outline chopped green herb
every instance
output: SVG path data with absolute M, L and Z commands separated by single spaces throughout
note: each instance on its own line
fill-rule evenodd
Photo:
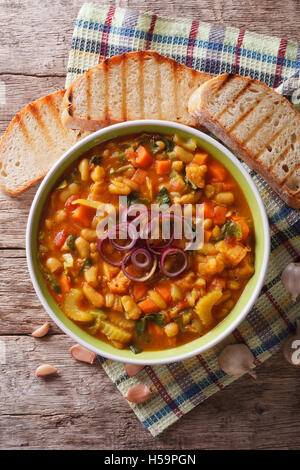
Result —
M 223 238 L 227 235 L 237 238 L 242 238 L 242 230 L 240 224 L 231 220 L 229 220 L 223 225 L 222 230 L 222 234 Z
M 102 156 L 93 156 L 90 160 L 90 165 L 100 165 L 102 162 Z
M 147 326 L 145 317 L 141 317 L 143 318 L 138 319 L 135 324 L 135 337 L 137 338 L 139 337 L 146 332 L 146 326 Z
M 125 163 L 127 161 L 126 158 L 125 152 L 123 155 L 122 153 L 119 157 L 119 160 L 121 163 Z
M 179 330 L 181 333 L 184 329 L 183 319 L 184 318 L 180 317 L 176 319 L 176 322 L 179 328 Z
M 79 275 L 80 275 L 87 269 L 93 265 L 93 263 L 92 259 L 88 257 L 88 258 L 85 259 L 79 270 Z
M 144 317 L 146 320 L 150 320 L 157 324 L 158 326 L 163 327 L 164 327 L 165 323 L 164 313 L 156 313 L 154 314 L 149 314 Z
M 186 185 L 189 189 L 195 190 L 199 189 L 198 188 L 195 184 L 191 182 L 187 176 L 185 176 L 184 180 Z
M 62 292 L 61 288 L 57 282 L 52 276 L 48 275 L 48 280 L 55 293 L 59 294 L 63 293 Z
M 164 327 L 165 323 L 164 313 L 156 313 L 154 314 L 148 314 L 136 321 L 135 328 L 135 337 L 137 338 L 146 333 L 147 329 L 147 321 L 152 321 L 161 327 Z
M 66 242 L 67 246 L 69 247 L 71 251 L 75 252 L 76 250 L 75 241 L 77 237 L 77 234 L 72 233 L 67 237 Z
M 129 347 L 133 354 L 138 354 L 142 352 L 142 349 L 138 346 L 134 344 L 130 344 Z
M 140 197 L 138 193 L 133 191 L 127 197 L 127 205 L 130 206 L 134 204 L 145 204 L 145 205 L 149 204 L 149 200 L 145 198 L 140 198 Z
M 167 188 L 163 187 L 159 192 L 156 198 L 156 202 L 161 206 L 162 205 L 170 205 L 171 203 L 171 201 Z
M 156 144 L 156 139 L 151 139 L 150 144 L 150 152 L 154 155 L 160 151 L 160 149 Z
M 171 152 L 174 148 L 174 142 L 171 140 L 165 137 L 161 136 L 155 136 L 157 137 L 152 137 L 150 141 L 150 150 L 152 154 L 155 154 L 161 151 L 160 147 L 156 144 L 157 141 L 161 141 L 164 142 L 165 145 L 164 152 Z
M 74 182 L 78 180 L 79 178 L 79 171 L 77 167 L 75 167 L 72 171 L 70 177 L 71 181 Z
M 88 328 L 89 333 L 92 334 L 96 334 L 102 324 L 102 322 L 107 316 L 105 312 L 103 310 L 99 309 L 94 309 L 90 311 L 90 313 L 95 314 L 95 319 L 93 325 Z
M 165 137 L 160 137 L 159 141 L 160 140 L 163 141 L 165 144 L 166 145 L 165 149 L 168 153 L 169 152 L 173 150 L 175 145 L 173 141 Z

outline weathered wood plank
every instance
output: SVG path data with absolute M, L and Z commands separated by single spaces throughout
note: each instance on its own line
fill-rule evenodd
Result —
M 138 421 L 134 414 L 100 366 L 75 363 L 69 356 L 68 349 L 72 342 L 53 325 L 49 336 L 39 341 L 27 336 L 38 326 L 48 319 L 35 294 L 28 274 L 25 256 L 25 231 L 29 209 L 37 186 L 17 199 L 0 194 L 0 340 L 5 343 L 7 350 L 6 364 L 0 365 L 0 448 L 121 449 L 214 449 L 242 448 L 299 449 L 299 370 L 287 365 L 280 353 L 258 369 L 258 382 L 245 377 L 203 403 L 167 431 L 158 439 L 153 439 Z M 0 106 L 0 135 L 4 131 L 13 115 L 29 102 L 63 87 L 68 54 L 75 18 L 79 8 L 85 0 L 53 0 L 49 2 L 34 0 L 0 0 L 0 79 L 6 83 L 7 106 Z M 285 0 L 283 17 L 281 0 L 249 0 L 245 3 L 238 0 L 191 0 L 166 2 L 162 0 L 109 0 L 110 4 L 138 9 L 168 16 L 189 17 L 284 37 L 299 42 L 300 4 L 298 0 Z M 59 368 L 60 376 L 46 381 L 34 378 L 35 368 L 43 361 L 51 362 Z
M 0 105 L 0 135 L 5 131 L 11 119 L 25 106 L 29 103 L 38 99 L 41 97 L 49 94 L 64 88 L 65 77 L 39 77 L 16 75 L 0 75 L 0 79 L 5 82 L 6 94 L 6 105 Z M 0 65 L 1 63 L 1 57 L 0 59 Z
M 23 447 L 52 449 L 56 448 L 105 449 L 162 449 L 219 449 L 276 448 L 280 449 L 300 448 L 298 393 L 300 376 L 298 369 L 287 365 L 279 354 L 259 368 L 257 382 L 246 376 L 206 401 L 173 426 L 158 439 L 153 439 L 138 421 L 126 402 L 98 364 L 90 365 L 74 362 L 69 355 L 68 349 L 72 343 L 70 339 L 60 336 L 46 337 L 38 340 L 26 337 L 5 336 L 1 338 L 6 347 L 6 363 L 0 366 L 1 375 L 0 388 L 1 397 L 0 408 L 0 447 L 18 448 Z M 45 380 L 35 378 L 34 371 L 44 361 L 58 367 L 59 375 Z
M 34 329 L 49 320 L 49 316 L 41 305 L 32 285 L 28 271 L 25 255 L 25 250 L 0 250 L 0 303 L 1 307 L 0 316 L 0 335 L 10 334 L 19 335 L 31 334 Z M 62 333 L 60 329 L 51 321 L 51 327 L 50 334 Z
M 0 41 L 1 45 L 0 58 L 3 73 L 37 75 L 65 75 L 67 56 L 73 29 L 74 20 L 84 0 L 52 0 L 50 12 L 48 2 L 40 2 L 36 0 L 21 1 L 17 0 L 11 1 L 5 0 L 1 2 L 0 23 L 6 26 L 0 29 Z M 284 7 L 284 19 L 282 15 L 282 2 L 278 0 L 268 0 L 240 2 L 239 0 L 204 0 L 200 3 L 194 0 L 187 0 L 183 3 L 176 0 L 168 2 L 153 0 L 145 2 L 138 0 L 110 0 L 105 3 L 172 16 L 196 18 L 205 21 L 245 28 L 262 33 L 282 36 L 290 39 L 297 40 L 299 28 L 300 6 L 298 0 L 286 0 Z
M 27 220 L 31 204 L 38 186 L 37 184 L 36 186 L 17 198 L 13 198 L 5 194 L 0 191 L 0 249 L 6 247 L 21 248 L 25 248 L 25 237 Z

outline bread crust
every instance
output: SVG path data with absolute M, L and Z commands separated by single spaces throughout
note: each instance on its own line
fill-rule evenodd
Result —
M 59 90 L 59 91 L 41 98 L 25 106 L 12 120 L 0 140 L 0 169 L 5 160 L 1 156 L 2 150 L 5 143 L 8 139 L 10 139 L 14 132 L 14 128 L 18 123 L 22 123 L 24 117 L 27 113 L 34 114 L 39 107 L 39 105 L 45 105 L 48 107 L 54 106 L 55 98 L 62 100 L 66 90 Z M 40 181 L 45 177 L 48 171 L 44 171 L 41 169 L 39 176 L 28 181 L 22 185 L 19 185 L 17 189 L 12 189 L 0 179 L 0 187 L 3 191 L 5 193 L 12 197 L 16 197 L 33 186 Z M 17 167 L 15 171 L 18 171 Z M 27 136 L 30 138 L 30 135 Z
M 242 158 L 246 163 L 265 179 L 270 185 L 289 206 L 295 209 L 300 209 L 300 197 L 299 192 L 294 193 L 286 186 L 285 182 L 299 164 L 300 159 L 295 163 L 294 168 L 290 170 L 282 184 L 262 163 L 256 160 L 255 155 L 236 138 L 229 134 L 219 121 L 207 111 L 205 107 L 206 93 L 210 90 L 212 85 L 217 89 L 223 82 L 226 77 L 229 77 L 229 74 L 223 74 L 206 82 L 197 89 L 190 98 L 188 108 L 190 113 L 197 119 L 198 123 L 202 125 L 211 132 Z M 300 119 L 299 114 L 289 101 L 280 95 L 277 96 L 281 99 L 285 101 L 294 114 L 296 119 Z M 249 77 L 240 77 L 259 85 L 270 91 L 271 89 L 265 84 Z
M 99 120 L 95 119 L 88 119 L 74 114 L 72 100 L 74 90 L 80 81 L 85 77 L 88 79 L 91 77 L 95 70 L 103 69 L 112 66 L 120 65 L 128 61 L 132 57 L 136 58 L 141 61 L 148 57 L 154 58 L 158 63 L 163 62 L 168 63 L 174 67 L 178 73 L 178 71 L 188 69 L 190 73 L 196 77 L 204 76 L 208 81 L 213 76 L 194 70 L 179 63 L 173 59 L 162 55 L 154 51 L 137 51 L 123 54 L 106 59 L 99 64 L 93 67 L 76 79 L 71 85 L 65 93 L 62 105 L 62 121 L 65 126 L 69 128 L 87 131 L 95 131 L 102 128 L 128 120 L 127 115 L 121 120 L 114 120 L 108 111 L 104 119 Z M 191 123 L 187 122 L 181 122 L 183 124 L 191 126 Z M 196 127 L 196 123 L 191 127 Z

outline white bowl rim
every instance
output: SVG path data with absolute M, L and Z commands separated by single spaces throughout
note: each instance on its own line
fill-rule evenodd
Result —
M 211 348 L 226 338 L 244 319 L 251 309 L 258 297 L 263 285 L 267 270 L 270 251 L 270 235 L 268 219 L 264 205 L 260 195 L 250 176 L 230 150 L 212 137 L 204 133 L 197 129 L 181 124 L 169 121 L 151 120 L 137 120 L 135 121 L 128 121 L 112 125 L 101 129 L 89 135 L 75 144 L 63 154 L 50 170 L 40 185 L 33 200 L 28 218 L 26 234 L 26 251 L 28 268 L 35 291 L 45 310 L 61 330 L 75 341 L 98 355 L 114 361 L 126 363 L 145 365 L 145 361 L 140 360 L 136 358 L 124 358 L 117 355 L 104 352 L 81 339 L 65 325 L 57 317 L 48 304 L 39 286 L 34 270 L 31 249 L 31 240 L 34 216 L 36 208 L 47 184 L 52 175 L 57 169 L 69 156 L 89 142 L 100 136 L 105 135 L 106 132 L 117 131 L 125 127 L 129 128 L 139 126 L 150 126 L 171 127 L 203 139 L 225 154 L 245 177 L 250 187 L 256 198 L 259 208 L 263 224 L 265 249 L 260 273 L 255 287 L 249 301 L 237 317 L 219 336 L 202 346 L 180 355 L 169 358 L 148 360 L 146 365 L 151 365 L 166 364 L 185 360 L 189 358 L 197 355 Z

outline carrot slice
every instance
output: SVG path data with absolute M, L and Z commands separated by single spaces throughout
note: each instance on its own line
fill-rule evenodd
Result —
M 176 303 L 176 307 L 178 310 L 179 311 L 187 307 L 189 307 L 189 303 L 185 300 L 180 301 L 177 305 Z
M 185 185 L 184 181 L 180 178 L 176 178 L 178 179 L 171 180 L 169 189 L 172 191 L 176 191 L 177 192 L 181 190 Z
M 160 309 L 151 298 L 148 298 L 146 299 L 138 304 L 138 305 L 140 308 L 145 314 L 150 313 L 154 313 L 159 311 Z
M 210 239 L 212 235 L 212 231 L 208 230 L 205 230 L 204 233 L 204 240 L 205 242 L 209 242 Z
M 148 149 L 145 147 L 141 145 L 137 148 L 136 153 L 137 153 L 136 164 L 136 165 L 141 168 L 145 168 L 151 165 L 152 163 L 152 157 Z
M 217 181 L 223 182 L 226 179 L 227 173 L 226 169 L 219 163 L 215 161 L 212 161 L 208 166 L 208 175 L 212 178 Z
M 136 166 L 136 162 L 137 154 L 136 152 L 126 152 L 126 153 L 125 157 L 127 161 L 131 163 L 132 165 Z
M 169 303 L 171 300 L 172 299 L 171 294 L 171 288 L 169 284 L 160 284 L 156 286 L 155 289 L 159 294 L 165 301 L 167 303 Z
M 92 216 L 93 216 L 91 209 L 85 206 L 81 205 L 73 212 L 72 217 L 72 218 L 86 226 L 90 226 Z
M 208 160 L 208 154 L 204 152 L 196 152 L 192 161 L 192 163 L 194 163 L 200 165 L 206 164 Z
M 162 327 L 161 327 L 155 323 L 151 321 L 148 321 L 147 324 L 147 328 L 148 332 L 151 337 L 163 336 L 164 335 L 164 331 Z
M 224 182 L 223 185 L 222 190 L 225 191 L 231 191 L 235 189 L 236 189 L 236 184 L 232 182 Z
M 62 230 L 56 234 L 55 238 L 54 238 L 53 242 L 56 248 L 60 249 L 64 244 L 68 236 L 68 232 L 64 229 Z
M 213 218 L 214 216 L 214 203 L 212 201 L 208 200 L 206 201 L 204 201 L 204 218 Z
M 155 170 L 157 175 L 161 176 L 169 174 L 169 173 L 171 169 L 171 161 L 167 160 L 159 160 L 155 162 Z
M 64 272 L 60 277 L 59 283 L 61 288 L 63 292 L 64 293 L 68 293 L 70 291 L 71 287 L 71 281 L 69 277 Z
M 147 292 L 147 286 L 143 283 L 138 282 L 134 284 L 133 289 L 133 296 L 136 302 L 137 301 L 138 301 L 145 297 Z
M 134 175 L 133 174 L 132 180 L 138 184 L 144 184 L 147 176 L 148 176 L 148 172 L 139 168 L 140 169 L 137 169 Z
M 222 225 L 225 223 L 226 219 L 227 208 L 222 206 L 216 206 L 214 209 L 214 214 L 213 219 L 214 223 L 218 225 Z

